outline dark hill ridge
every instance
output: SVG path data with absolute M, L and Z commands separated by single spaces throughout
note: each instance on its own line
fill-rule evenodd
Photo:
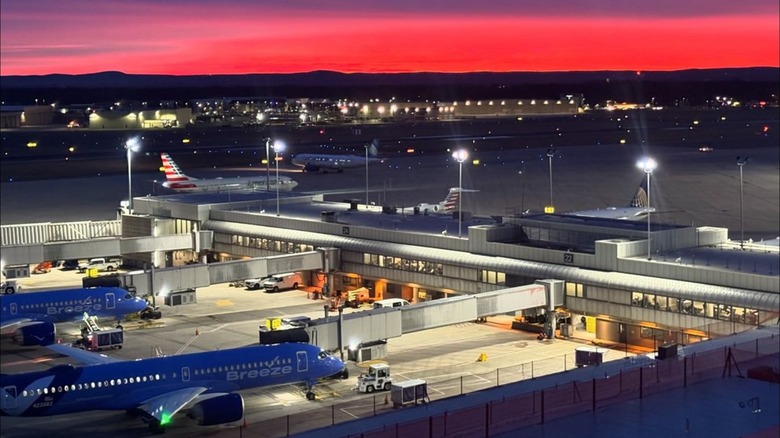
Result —
M 633 71 L 549 72 L 495 72 L 439 73 L 426 72 L 414 73 L 343 73 L 331 71 L 315 71 L 304 73 L 278 74 L 204 75 L 177 76 L 173 75 L 148 75 L 128 74 L 113 71 L 79 75 L 54 74 L 37 76 L 1 76 L 0 89 L 45 87 L 62 88 L 103 88 L 107 87 L 124 88 L 217 87 L 256 87 L 279 86 L 312 87 L 408 86 L 453 85 L 469 86 L 499 83 L 506 85 L 541 84 L 573 84 L 597 81 L 629 81 L 712 82 L 733 81 L 756 82 L 778 82 L 780 78 L 780 69 L 773 67 L 755 67 L 753 68 L 699 69 L 672 71 L 651 71 L 638 73 Z
M 393 97 L 400 101 L 420 101 L 427 100 L 446 101 L 470 99 L 519 98 L 557 99 L 563 94 L 583 94 L 589 104 L 603 103 L 607 100 L 635 102 L 654 102 L 666 106 L 700 106 L 716 96 L 730 96 L 742 101 L 777 99 L 780 69 L 775 67 L 748 68 L 692 70 L 662 72 L 605 71 L 583 72 L 520 72 L 422 73 L 376 74 L 356 73 L 348 74 L 330 71 L 286 74 L 210 75 L 183 76 L 163 75 L 132 75 L 119 72 L 106 72 L 82 75 L 4 76 L 0 78 L 0 90 L 5 105 L 28 105 L 34 102 L 69 104 L 131 100 L 153 102 L 167 100 L 183 101 L 206 98 L 212 99 L 227 96 L 272 96 L 367 100 L 371 98 L 389 99 Z

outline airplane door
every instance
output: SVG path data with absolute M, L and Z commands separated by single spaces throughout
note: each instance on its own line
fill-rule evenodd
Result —
M 110 310 L 115 309 L 116 305 L 116 301 L 115 294 L 113 293 L 107 293 L 105 297 L 106 299 L 106 309 Z
M 182 370 L 182 381 L 186 382 L 190 380 L 190 372 L 189 367 L 183 367 Z
M 17 392 L 15 386 L 8 386 L 3 388 L 2 406 L 4 410 L 12 409 L 16 408 L 17 404 Z
M 12 315 L 16 315 L 18 310 L 17 305 L 16 303 L 11 303 L 10 306 L 10 312 Z
M 307 352 L 305 351 L 298 351 L 297 353 L 296 351 L 297 365 L 297 371 L 300 372 L 304 372 L 308 371 L 308 367 Z

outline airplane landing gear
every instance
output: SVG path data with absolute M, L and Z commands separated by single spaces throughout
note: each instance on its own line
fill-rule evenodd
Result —
M 312 389 L 314 385 L 313 383 L 307 382 L 306 383 L 306 396 L 307 400 L 312 401 L 316 399 L 316 396 Z

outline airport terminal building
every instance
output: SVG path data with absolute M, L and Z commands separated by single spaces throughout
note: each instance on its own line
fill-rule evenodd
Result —
M 728 229 L 676 225 L 560 215 L 509 216 L 485 218 L 454 214 L 424 214 L 411 210 L 384 209 L 355 202 L 326 202 L 319 196 L 285 193 L 281 199 L 268 192 L 173 195 L 135 198 L 133 214 L 122 214 L 119 220 L 95 223 L 18 225 L 1 227 L 5 266 L 49 260 L 121 255 L 127 264 L 157 267 L 151 291 L 146 290 L 147 280 L 138 280 L 138 291 L 157 295 L 281 272 L 300 271 L 308 284 L 326 292 L 367 287 L 373 299 L 402 298 L 414 303 L 510 289 L 545 279 L 561 280 L 563 303 L 553 311 L 548 308 L 527 308 L 517 312 L 523 328 L 533 328 L 535 322 L 544 321 L 562 337 L 586 332 L 600 340 L 652 348 L 670 342 L 689 344 L 703 339 L 740 332 L 765 323 L 775 323 L 780 313 L 780 260 L 777 244 L 737 245 L 727 239 Z

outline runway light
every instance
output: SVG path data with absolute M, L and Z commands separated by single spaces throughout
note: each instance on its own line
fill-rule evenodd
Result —
M 621 139 L 620 142 L 620 144 L 626 144 L 626 140 L 625 139 Z
M 413 148 L 407 148 L 406 151 L 408 153 L 414 153 L 415 151 L 415 149 Z
M 184 144 L 190 143 L 190 139 L 186 138 L 184 138 L 183 140 L 182 138 L 182 143 L 186 143 Z
M 27 146 L 29 148 L 33 148 L 37 147 L 37 142 L 31 142 L 33 141 L 29 142 L 28 141 Z
M 68 148 L 69 152 L 73 152 L 75 151 L 75 147 L 72 146 Z

